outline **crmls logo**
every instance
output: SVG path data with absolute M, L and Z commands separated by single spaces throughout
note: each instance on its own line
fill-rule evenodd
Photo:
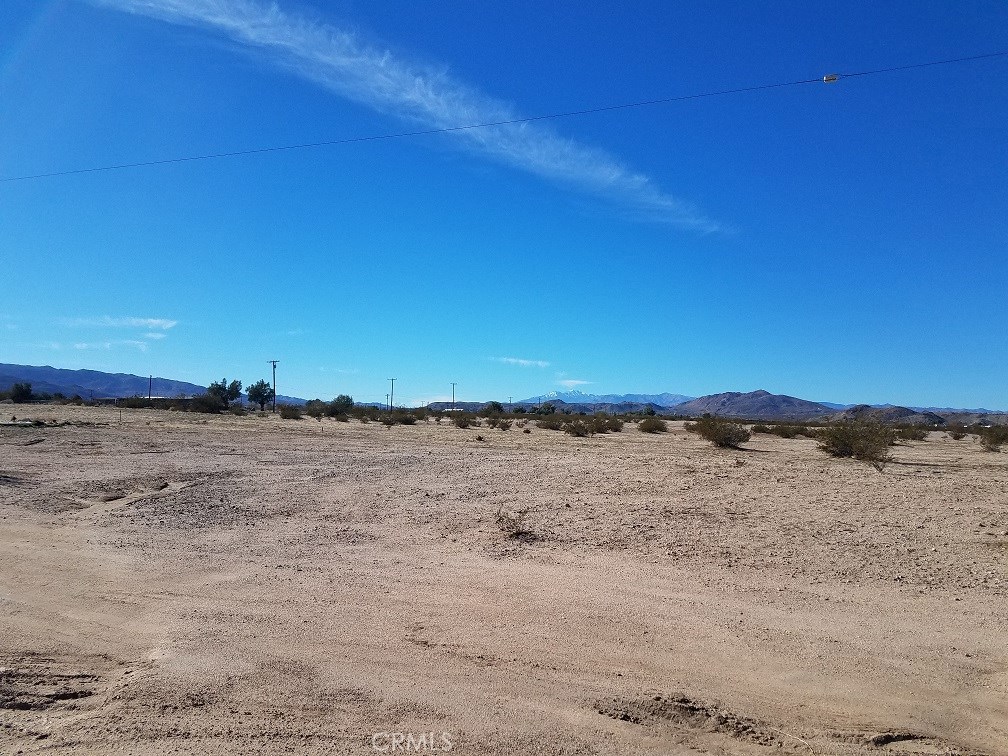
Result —
M 450 734 L 446 732 L 437 733 L 433 732 L 415 733 L 397 733 L 379 732 L 372 735 L 372 747 L 376 752 L 385 753 L 398 753 L 402 752 L 425 753 L 447 752 L 452 750 L 453 745 Z

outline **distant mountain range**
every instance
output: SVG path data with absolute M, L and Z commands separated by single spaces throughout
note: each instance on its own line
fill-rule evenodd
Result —
M 505 406 L 531 408 L 547 402 L 552 403 L 559 411 L 629 413 L 652 411 L 658 414 L 697 418 L 705 413 L 748 420 L 812 421 L 865 418 L 897 423 L 934 425 L 949 422 L 967 424 L 987 422 L 1008 424 L 1008 412 L 982 409 L 929 408 L 888 405 L 850 405 L 811 401 L 761 390 L 746 393 L 728 392 L 695 398 L 675 393 L 643 394 L 591 394 L 576 390 L 552 392 L 521 400 Z M 68 397 L 78 395 L 85 399 L 105 399 L 147 395 L 149 387 L 153 396 L 174 397 L 181 394 L 191 396 L 205 392 L 206 386 L 158 377 L 150 378 L 143 376 L 87 370 L 71 370 L 42 366 L 0 364 L 0 390 L 8 390 L 14 383 L 29 382 L 36 393 L 60 393 Z M 472 411 L 481 409 L 487 402 L 455 402 L 455 408 Z M 279 395 L 278 402 L 304 404 L 304 399 Z M 434 409 L 449 409 L 451 402 L 437 402 L 427 405 Z
M 150 377 L 119 373 L 108 373 L 100 371 L 59 369 L 48 366 L 31 366 L 0 363 L 0 390 L 7 390 L 15 383 L 26 382 L 31 384 L 34 393 L 61 394 L 67 397 L 77 395 L 86 400 L 97 399 L 123 398 L 136 396 L 147 397 L 149 392 L 153 397 L 176 397 L 180 395 L 192 396 L 204 393 L 207 387 L 187 382 L 157 377 Z M 303 399 L 278 395 L 277 402 L 303 404 Z
M 671 393 L 649 394 L 609 394 L 599 395 L 582 392 L 577 389 L 567 391 L 555 391 L 515 402 L 522 405 L 537 404 L 541 402 L 560 401 L 570 404 L 619 404 L 623 403 L 642 404 L 651 404 L 661 407 L 672 407 L 690 401 L 694 397 Z
M 203 393 L 207 387 L 186 382 L 156 377 L 152 381 L 147 377 L 118 373 L 108 373 L 91 370 L 75 370 L 59 369 L 48 366 L 31 366 L 8 364 L 0 364 L 0 390 L 8 390 L 13 383 L 28 382 L 35 393 L 61 393 L 68 397 L 78 395 L 85 399 L 97 399 L 139 396 L 147 397 L 149 389 L 153 396 L 174 397 L 183 394 L 188 396 Z

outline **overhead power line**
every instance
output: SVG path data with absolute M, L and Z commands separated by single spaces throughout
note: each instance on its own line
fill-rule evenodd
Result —
M 722 96 L 785 88 L 818 83 L 833 83 L 844 79 L 920 69 L 951 64 L 1008 57 L 1007 50 L 990 53 L 847 73 L 833 73 L 820 77 L 773 83 L 737 87 L 699 93 L 600 106 L 517 118 L 451 126 L 343 138 L 330 140 L 256 148 L 106 165 L 0 178 L 0 183 L 5 183 L 164 165 L 282 152 L 440 134 L 579 116 Z

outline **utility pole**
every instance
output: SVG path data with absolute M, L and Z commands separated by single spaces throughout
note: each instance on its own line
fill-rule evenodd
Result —
M 394 405 L 394 386 L 395 378 L 389 378 L 391 385 L 391 391 L 389 397 L 389 411 L 391 411 Z
M 149 380 L 149 387 L 148 400 L 150 401 L 152 397 L 152 375 L 150 375 Z
M 451 384 L 452 388 L 452 401 L 451 408 L 453 412 L 455 408 L 455 392 L 456 382 L 452 382 Z
M 276 412 L 276 366 L 279 361 L 277 360 L 268 360 L 267 362 L 272 365 L 273 377 L 273 395 L 272 408 L 274 415 Z
M 386 393 L 386 407 L 389 411 L 390 409 L 390 400 L 389 402 L 390 397 L 389 393 Z

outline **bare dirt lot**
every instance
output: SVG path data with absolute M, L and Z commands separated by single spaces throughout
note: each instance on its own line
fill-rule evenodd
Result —
M 745 451 L 720 451 L 675 426 L 670 434 L 646 435 L 629 423 L 623 432 L 579 440 L 554 431 L 340 423 L 129 410 L 112 409 L 5 405 L 1 411 L 66 424 L 0 428 L 0 745 L 12 753 L 246 754 L 431 753 L 494 754 L 788 753 L 803 754 L 1008 754 L 1008 457 L 942 435 L 899 447 L 884 474 L 854 461 L 827 458 L 811 440 L 755 435 Z M 528 510 L 521 535 L 509 538 L 494 520 L 498 511 Z

